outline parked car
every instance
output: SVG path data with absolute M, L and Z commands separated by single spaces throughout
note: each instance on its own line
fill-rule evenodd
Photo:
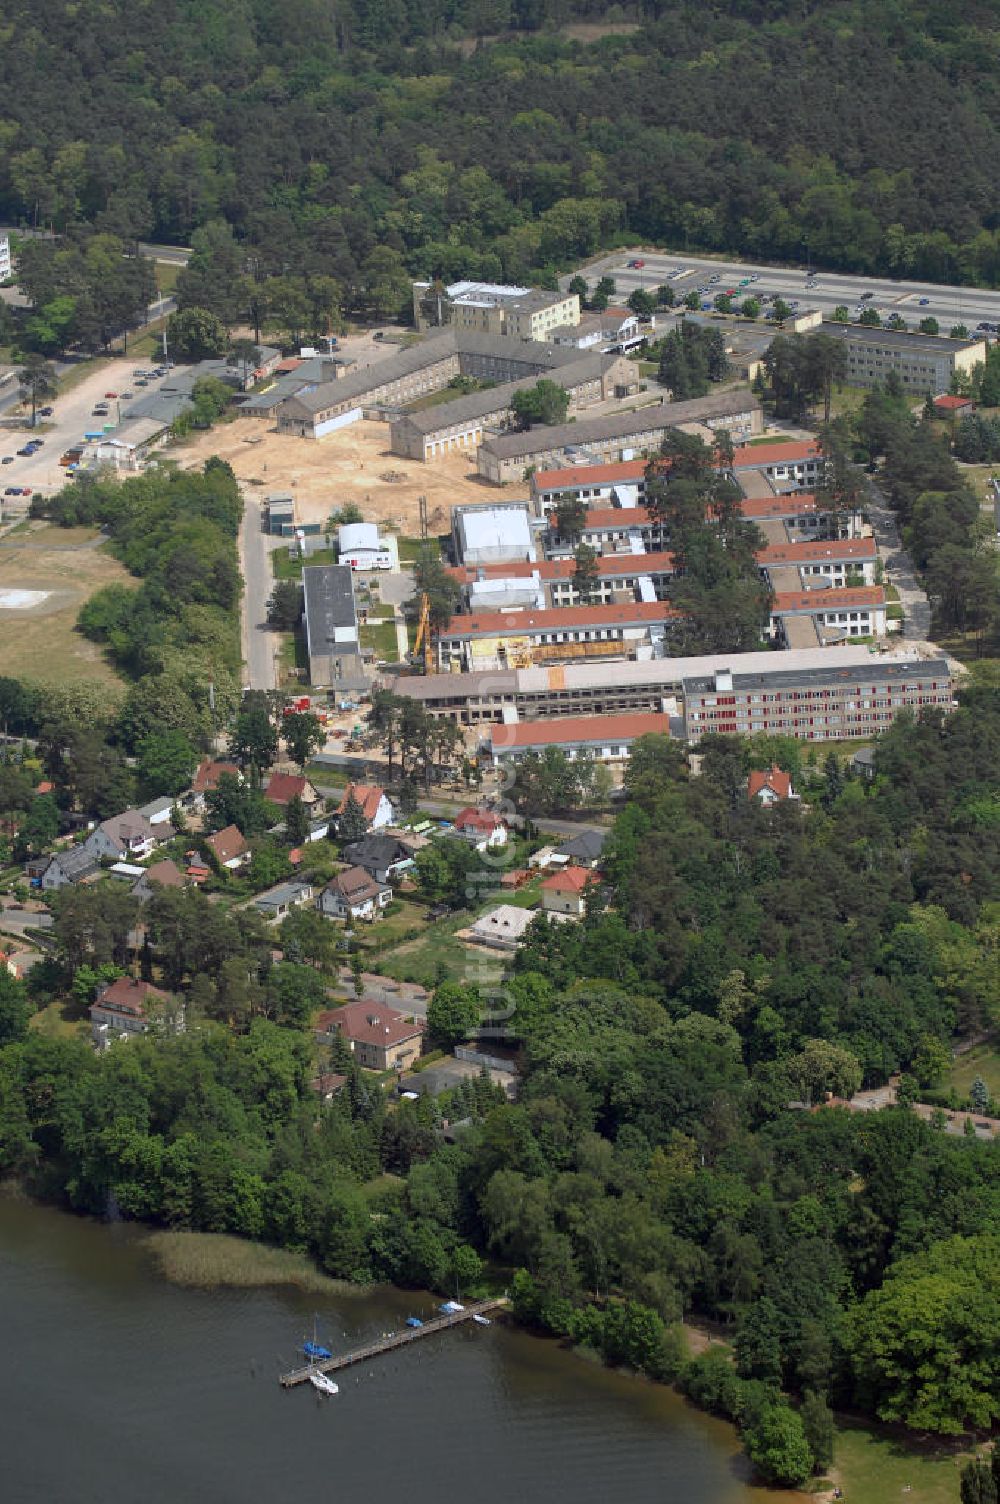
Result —
M 14 463 L 14 456 L 8 455 L 1 458 L 0 460 L 0 464 L 6 465 Z
M 866 291 L 861 294 L 861 301 L 864 302 L 872 300 L 874 297 L 874 293 L 871 291 Z
M 631 269 L 642 269 L 645 267 L 645 263 L 644 259 L 640 259 L 633 259 L 628 262 L 628 267 Z
M 927 297 L 921 297 L 918 301 L 919 307 L 928 306 L 931 300 Z
M 39 415 L 43 417 L 49 417 L 53 415 L 54 409 L 52 406 L 45 406 L 39 409 Z
M 4 495 L 9 496 L 18 496 L 22 494 L 22 489 L 19 487 L 7 487 L 4 491 Z
M 20 494 L 24 496 L 29 496 L 32 494 L 32 490 L 31 486 L 21 487 Z
M 35 452 L 26 446 L 25 446 L 17 450 L 18 456 L 29 457 Z
M 140 378 L 136 380 L 136 386 L 140 388 L 146 388 L 148 385 L 148 381 L 144 378 Z
M 111 400 L 117 400 L 118 393 L 114 391 L 109 391 L 104 394 L 106 399 Z

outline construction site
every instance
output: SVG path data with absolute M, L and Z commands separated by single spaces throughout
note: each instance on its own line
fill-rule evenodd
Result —
M 475 474 L 475 454 L 459 451 L 443 456 L 432 465 L 390 454 L 388 424 L 361 420 L 314 443 L 279 433 L 257 419 L 239 418 L 193 437 L 192 441 L 172 453 L 183 468 L 199 468 L 214 454 L 228 462 L 243 485 L 259 487 L 264 491 L 289 490 L 295 498 L 297 517 L 304 523 L 323 522 L 349 503 L 359 507 L 365 519 L 405 537 L 419 534 L 419 497 L 426 496 L 430 531 L 447 532 L 454 505 L 483 503 L 493 491 Z

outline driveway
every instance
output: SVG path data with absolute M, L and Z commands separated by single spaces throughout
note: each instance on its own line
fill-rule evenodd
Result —
M 929 642 L 931 629 L 931 610 L 927 596 L 918 578 L 911 559 L 902 546 L 896 519 L 877 483 L 869 477 L 868 482 L 869 497 L 867 509 L 879 551 L 884 564 L 886 582 L 896 587 L 904 610 L 902 640 Z

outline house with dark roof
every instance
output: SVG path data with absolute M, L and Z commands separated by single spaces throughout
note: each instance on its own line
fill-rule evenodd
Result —
M 99 867 L 98 859 L 85 844 L 68 848 L 55 853 L 46 863 L 38 878 L 38 885 L 44 891 L 53 891 L 67 885 L 80 883 L 98 871 Z
M 362 868 L 381 884 L 389 883 L 411 869 L 414 865 L 412 853 L 403 842 L 394 836 L 371 833 L 360 840 L 347 844 L 344 848 L 344 858 L 354 866 Z
M 108 857 L 116 861 L 140 861 L 148 857 L 159 843 L 172 837 L 174 832 L 170 825 L 162 821 L 154 825 L 137 810 L 131 809 L 102 822 L 92 831 L 84 846 L 98 860 Z
M 588 869 L 596 868 L 599 863 L 608 834 L 605 830 L 586 829 L 553 848 L 552 854 L 554 858 Z
M 321 912 L 329 917 L 350 922 L 357 920 L 374 923 L 392 900 L 393 892 L 391 887 L 376 880 L 370 873 L 360 866 L 352 866 L 337 874 L 322 891 L 317 901 L 317 906 Z
M 292 880 L 278 885 L 259 895 L 254 901 L 253 907 L 269 922 L 277 922 L 286 917 L 296 908 L 311 902 L 313 895 L 312 884 L 303 880 Z
M 421 1054 L 425 1024 L 422 1020 L 409 1020 L 396 1010 L 370 1000 L 363 999 L 345 1006 L 319 1014 L 314 1023 L 314 1032 L 318 1042 L 330 1044 L 340 1035 L 346 1040 L 352 1053 L 363 1068 L 380 1071 L 407 1068 Z

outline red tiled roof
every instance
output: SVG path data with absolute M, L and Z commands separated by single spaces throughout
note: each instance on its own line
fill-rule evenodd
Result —
M 247 842 L 236 825 L 232 824 L 207 838 L 205 843 L 217 860 L 221 864 L 243 855 L 247 850 Z
M 878 555 L 874 538 L 829 541 L 817 541 L 809 540 L 777 545 L 769 545 L 757 553 L 757 559 L 762 565 L 785 564 L 794 564 L 802 562 L 820 562 L 828 560 L 874 559 Z
M 290 357 L 280 361 L 275 368 L 275 374 L 287 374 L 292 372 L 298 368 L 303 362 L 300 358 Z
M 681 615 L 662 602 L 652 602 L 574 607 L 484 612 L 454 617 L 441 634 L 442 639 L 495 634 L 521 636 L 537 631 L 579 628 L 583 629 L 660 622 Z
M 272 775 L 265 791 L 265 797 L 270 801 L 279 805 L 285 805 L 294 797 L 302 798 L 305 792 L 307 781 L 304 776 L 278 772 Z
M 584 531 L 603 530 L 615 528 L 641 528 L 650 524 L 651 520 L 648 510 L 643 507 L 630 508 L 614 507 L 587 507 Z
M 493 812 L 478 809 L 474 807 L 466 807 L 455 817 L 455 827 L 460 830 L 469 829 L 491 832 L 505 825 L 505 821 L 499 816 Z
M 633 484 L 644 477 L 648 461 L 638 460 L 600 465 L 578 466 L 535 472 L 530 483 L 535 493 L 572 489 L 589 485 Z
M 885 590 L 880 586 L 836 588 L 795 592 L 780 592 L 775 594 L 772 607 L 772 615 L 780 615 L 784 612 L 816 612 L 885 605 Z
M 973 406 L 971 398 L 948 394 L 933 398 L 935 408 L 953 411 Z
M 780 518 L 791 516 L 823 514 L 829 510 L 828 505 L 820 505 L 814 494 L 806 492 L 793 492 L 773 497 L 742 498 L 739 504 L 741 513 L 745 518 L 756 519 Z
M 379 786 L 370 786 L 358 785 L 351 783 L 346 788 L 340 805 L 336 814 L 343 814 L 349 799 L 352 795 L 361 808 L 366 819 L 370 824 L 375 818 L 384 792 Z
M 771 791 L 780 800 L 788 799 L 791 793 L 791 782 L 790 775 L 782 770 L 775 764 L 768 770 L 752 770 L 748 779 L 748 797 L 752 798 L 757 797 L 766 789 Z
M 733 468 L 759 468 L 768 464 L 793 463 L 820 457 L 821 453 L 820 445 L 814 440 L 793 440 L 782 442 L 738 446 L 734 448 Z
M 575 866 L 570 866 L 545 879 L 541 885 L 542 890 L 554 892 L 564 892 L 580 894 L 595 880 L 595 875 L 589 870 Z
M 238 777 L 240 772 L 239 767 L 235 763 L 205 759 L 200 765 L 196 772 L 192 781 L 192 790 L 197 793 L 202 793 L 215 789 L 221 776 L 227 774 Z
M 43 780 L 39 782 L 34 791 L 36 795 L 46 795 L 52 793 L 55 785 L 49 780 Z
M 653 712 L 641 712 L 629 714 L 558 717 L 541 721 L 491 725 L 490 731 L 492 748 L 499 749 L 593 742 L 628 742 L 647 734 L 669 734 L 670 720 L 669 715 Z
M 145 1011 L 145 1004 L 150 998 L 157 999 L 166 998 L 168 994 L 145 981 L 130 977 L 122 977 L 109 984 L 99 995 L 92 1007 L 102 1007 L 129 1014 L 136 1017 L 142 1017 Z
M 360 1043 L 383 1046 L 396 1045 L 421 1035 L 425 1029 L 422 1021 L 409 1022 L 400 1012 L 369 1000 L 362 999 L 322 1015 L 315 1021 L 318 1027 L 323 1020 L 324 1033 L 331 1027 L 338 1028 L 347 1039 Z

